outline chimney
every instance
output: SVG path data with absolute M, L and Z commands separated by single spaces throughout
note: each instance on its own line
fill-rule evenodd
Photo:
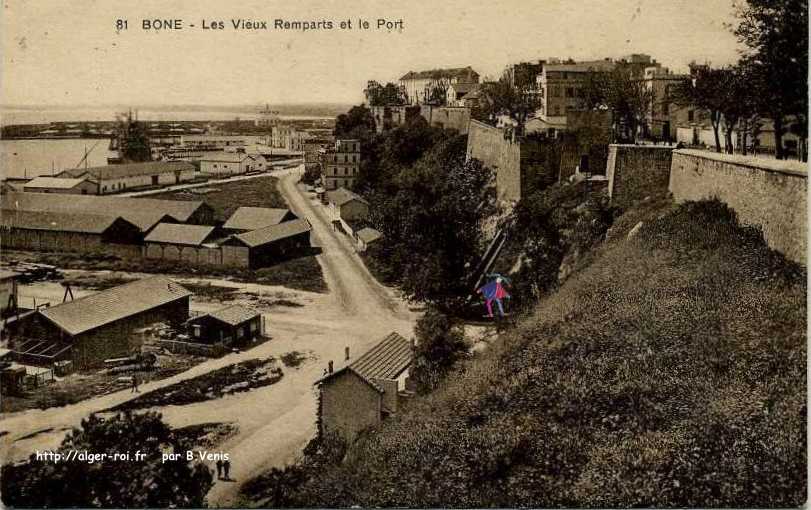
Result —
M 329 374 L 333 373 L 333 362 L 331 359 L 328 363 L 328 372 Z
M 349 346 L 346 346 L 345 349 L 345 359 L 347 362 L 350 358 L 350 350 Z

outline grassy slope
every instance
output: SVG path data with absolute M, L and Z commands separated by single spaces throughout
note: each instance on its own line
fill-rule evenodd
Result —
M 804 502 L 806 491 L 806 290 L 805 273 L 766 248 L 757 233 L 737 226 L 731 214 L 719 203 L 701 203 L 626 213 L 615 226 L 608 242 L 556 293 L 541 301 L 534 314 L 484 355 L 461 368 L 439 392 L 413 401 L 409 410 L 357 443 L 343 464 L 318 475 L 295 496 L 299 503 L 310 506 L 553 506 L 795 506 Z M 646 221 L 638 235 L 627 240 L 625 234 L 642 216 Z

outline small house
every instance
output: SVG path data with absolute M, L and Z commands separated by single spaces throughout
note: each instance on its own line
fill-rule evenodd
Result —
M 186 260 L 196 263 L 198 256 L 196 249 L 213 240 L 216 228 L 212 226 L 165 223 L 158 223 L 144 239 L 146 258 L 173 260 Z
M 351 191 L 344 188 L 340 188 L 332 191 L 327 191 L 327 196 L 330 215 L 332 220 L 341 220 L 348 222 L 367 219 L 369 212 L 369 205 L 367 201 L 359 195 Z
M 71 194 L 94 195 L 99 194 L 99 184 L 88 176 L 77 178 L 65 178 L 41 176 L 35 178 L 24 184 L 23 191 L 28 192 L 48 193 Z
M 398 412 L 401 396 L 406 390 L 406 384 L 414 356 L 412 343 L 394 331 L 358 359 L 351 362 L 339 370 L 329 372 L 316 383 L 320 392 L 319 418 L 321 435 L 337 433 L 350 442 L 362 431 L 379 423 L 387 416 Z
M 243 345 L 250 342 L 262 334 L 261 321 L 261 315 L 253 309 L 238 305 L 233 305 L 212 312 L 194 317 L 187 322 L 190 337 L 192 341 L 210 345 L 219 344 L 227 346 L 234 345 Z
M 207 155 L 200 159 L 200 171 L 204 174 L 219 177 L 226 177 L 232 175 L 244 174 L 255 171 L 264 169 L 263 161 L 257 161 L 257 157 L 241 152 L 220 152 L 211 155 Z
M 357 249 L 359 252 L 363 252 L 367 250 L 369 245 L 377 241 L 382 237 L 382 233 L 375 229 L 369 227 L 365 227 L 357 231 L 355 235 L 357 243 Z

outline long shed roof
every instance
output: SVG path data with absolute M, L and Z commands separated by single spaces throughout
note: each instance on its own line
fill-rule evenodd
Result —
M 231 238 L 236 240 L 249 247 L 254 247 L 270 243 L 310 231 L 311 227 L 310 223 L 305 219 L 297 219 L 247 232 L 231 236 Z
M 78 177 L 85 174 L 89 174 L 100 180 L 106 180 L 148 175 L 157 175 L 185 171 L 195 171 L 194 166 L 187 162 L 183 161 L 158 161 L 154 162 L 150 162 L 119 164 L 85 168 L 77 168 L 65 170 L 59 174 L 63 177 L 69 176 L 74 177 Z
M 40 310 L 39 314 L 71 336 L 81 334 L 94 329 L 147 311 L 191 295 L 190 291 L 162 275 L 139 280 L 115 287 L 78 299 Z
M 226 229 L 239 230 L 254 230 L 273 225 L 279 224 L 290 212 L 288 209 L 280 208 L 244 207 L 239 207 L 229 218 L 222 227 Z
M 75 213 L 58 213 L 43 211 L 9 210 L 4 208 L 0 213 L 0 223 L 5 227 L 32 230 L 72 232 L 91 234 L 100 234 L 104 232 L 120 220 L 137 229 L 135 225 L 115 215 L 106 215 Z
M 202 245 L 211 236 L 215 229 L 213 226 L 207 226 L 169 223 L 160 223 L 144 238 L 144 242 L 151 243 L 160 243 L 196 246 Z

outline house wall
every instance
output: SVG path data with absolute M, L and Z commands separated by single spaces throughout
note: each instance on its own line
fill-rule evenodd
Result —
M 195 176 L 193 168 L 185 170 L 170 171 L 153 174 L 122 177 L 118 178 L 101 180 L 99 184 L 99 195 L 111 194 L 125 191 L 129 189 L 133 189 L 145 187 L 150 187 L 156 185 L 153 181 L 153 176 L 157 177 L 157 186 L 166 186 L 193 180 Z
M 15 301 L 17 301 L 17 281 L 13 278 L 7 278 L 0 281 L 0 317 L 4 314 L 8 307 L 10 298 L 13 296 Z
M 498 200 L 506 202 L 519 201 L 521 194 L 521 153 L 520 144 L 511 136 L 506 135 L 506 131 L 471 119 L 468 131 L 467 160 L 477 159 L 494 171 Z
M 612 204 L 621 207 L 628 207 L 636 201 L 655 194 L 667 192 L 670 172 L 672 147 L 611 144 L 609 148 L 606 172 L 609 196 Z
M 22 191 L 29 192 L 49 193 L 60 194 L 82 194 L 93 195 L 98 194 L 99 188 L 97 184 L 89 181 L 84 181 L 73 187 L 68 189 L 62 188 L 38 188 L 24 187 Z
M 238 267 L 247 267 L 247 258 L 243 265 L 232 262 L 225 262 L 225 246 L 219 247 L 195 246 L 185 246 L 161 243 L 147 243 L 143 250 L 144 258 L 151 259 L 173 261 L 181 261 L 194 266 L 210 266 L 235 265 Z
M 239 162 L 228 162 L 204 160 L 200 160 L 200 169 L 201 173 L 222 176 L 243 174 L 250 171 L 261 169 L 263 167 L 250 158 L 247 158 Z
M 807 170 L 804 164 L 792 161 L 781 161 L 762 158 L 753 158 L 703 151 L 683 149 L 674 151 L 669 181 L 669 189 L 676 201 L 695 200 L 718 198 L 734 209 L 741 223 L 760 226 L 769 246 L 783 253 L 788 258 L 805 266 L 807 243 Z
M 310 231 L 292 236 L 249 249 L 249 268 L 255 268 L 266 267 L 283 260 L 301 255 L 304 251 L 309 249 L 311 245 L 310 240 Z
M 321 434 L 339 433 L 346 441 L 351 441 L 363 430 L 379 423 L 381 419 L 382 399 L 380 394 L 351 370 L 347 370 L 322 383 L 320 388 L 321 400 Z
M 384 393 L 382 397 L 382 401 L 383 409 L 395 414 L 398 410 L 398 380 L 378 379 L 374 379 L 374 382 L 384 390 Z
M 126 258 L 137 258 L 140 254 L 141 249 L 139 245 L 121 244 L 112 244 L 103 242 L 102 235 L 70 232 L 31 230 L 16 228 L 4 229 L 0 235 L 4 248 L 34 251 L 57 252 L 72 252 L 90 254 L 111 254 Z

